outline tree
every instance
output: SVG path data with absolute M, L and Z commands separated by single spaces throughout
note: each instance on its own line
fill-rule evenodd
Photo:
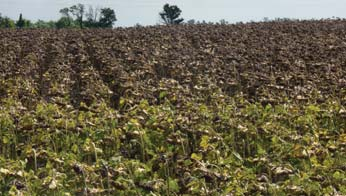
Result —
M 14 21 L 7 17 L 5 16 L 4 18 L 0 13 L 0 28 L 14 28 L 15 26 L 15 25 Z
M 32 27 L 32 25 L 31 21 L 23 18 L 22 15 L 23 14 L 20 14 L 19 19 L 16 23 L 16 27 L 19 28 L 25 28 Z
M 104 28 L 112 28 L 115 21 L 117 21 L 116 17 L 115 12 L 113 9 L 109 8 L 104 8 L 102 9 L 101 10 L 101 15 L 99 21 L 99 27 Z
M 85 20 L 84 23 L 85 27 L 92 28 L 111 28 L 116 20 L 117 20 L 116 17 L 114 10 L 110 8 L 101 8 L 103 9 L 95 8 L 90 7 L 88 12 L 85 14 L 86 18 L 86 22 Z
M 55 27 L 59 29 L 64 28 L 78 28 L 79 24 L 76 24 L 74 21 L 67 17 L 62 17 L 57 21 L 55 23 Z
M 56 26 L 56 22 L 52 21 L 47 21 L 39 20 L 33 24 L 33 27 L 36 28 L 55 28 Z
M 163 11 L 160 13 L 159 14 L 164 24 L 170 25 L 173 24 L 179 24 L 183 22 L 184 20 L 183 18 L 179 18 L 182 11 L 175 5 L 170 6 L 169 4 L 165 4 L 163 8 Z
M 82 4 L 76 4 L 78 5 L 74 5 L 69 8 L 69 12 L 70 12 L 76 17 L 76 21 L 77 21 L 81 29 L 82 27 L 83 29 L 83 17 L 85 13 L 85 6 Z
M 76 23 L 81 28 L 85 27 L 90 28 L 111 28 L 116 20 L 116 16 L 114 10 L 110 8 L 94 8 L 90 6 L 88 11 L 85 11 L 85 6 L 82 4 L 77 4 L 79 5 L 74 5 L 69 8 L 64 8 L 59 11 L 62 15 L 62 16 L 56 23 L 56 27 L 58 28 L 75 27 Z M 71 17 L 71 15 L 73 16 L 75 17 Z M 84 17 L 86 18 L 84 21 Z
M 87 11 L 85 15 L 86 17 L 86 21 L 84 23 L 85 27 L 92 28 L 98 27 L 99 23 L 98 18 L 100 14 L 100 9 L 98 8 L 94 8 L 91 6 L 90 5 L 88 13 Z
M 70 11 L 69 8 L 64 8 L 59 11 L 62 15 L 62 17 L 64 17 L 66 19 L 67 23 L 66 22 L 67 26 L 70 26 L 71 25 L 71 21 L 72 19 L 70 15 Z
M 16 26 L 19 28 L 23 28 L 25 25 L 25 21 L 23 19 L 22 14 L 20 14 L 19 19 L 16 23 Z

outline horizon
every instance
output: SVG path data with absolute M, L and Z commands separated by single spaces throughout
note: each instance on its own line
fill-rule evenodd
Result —
M 218 22 L 223 19 L 230 23 L 243 22 L 259 22 L 266 18 L 270 19 L 283 18 L 297 19 L 301 20 L 337 18 L 346 18 L 346 13 L 344 13 L 342 8 L 346 6 L 346 2 L 342 2 L 335 0 L 320 0 L 316 1 L 308 0 L 266 0 L 259 2 L 252 0 L 247 0 L 240 2 L 232 0 L 217 0 L 212 2 L 205 0 L 192 0 L 188 1 L 178 0 L 167 2 L 172 5 L 177 5 L 182 11 L 181 17 L 187 21 L 193 19 L 197 21 Z M 109 7 L 114 9 L 118 20 L 113 27 L 129 27 L 138 24 L 146 26 L 159 24 L 159 14 L 164 4 L 168 1 L 158 0 L 133 0 L 130 2 L 122 0 L 117 2 L 113 2 L 106 0 L 97 1 L 93 0 L 70 1 L 66 0 L 33 0 L 29 1 L 23 0 L 0 0 L 1 5 L 0 12 L 3 16 L 7 16 L 12 19 L 17 20 L 21 12 L 24 18 L 28 19 L 34 22 L 40 19 L 45 21 L 56 20 L 61 16 L 59 10 L 65 7 L 69 7 L 79 3 L 85 4 L 88 9 L 89 6 L 100 7 Z

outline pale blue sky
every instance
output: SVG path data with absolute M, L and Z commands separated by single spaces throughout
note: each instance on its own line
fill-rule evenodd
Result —
M 132 26 L 138 23 L 145 25 L 153 25 L 159 22 L 159 18 L 158 14 L 165 3 L 174 4 L 181 8 L 183 12 L 181 16 L 187 20 L 192 19 L 216 22 L 222 19 L 232 22 L 237 22 L 242 21 L 246 22 L 252 20 L 256 21 L 261 20 L 265 17 L 272 18 L 283 17 L 304 19 L 319 18 L 346 17 L 346 0 L 78 0 L 0 0 L 0 13 L 15 19 L 18 18 L 19 13 L 23 13 L 23 17 L 33 20 L 41 19 L 46 20 L 59 18 L 59 9 L 79 3 L 96 6 L 105 7 L 110 7 L 116 10 L 117 19 L 116 26 Z

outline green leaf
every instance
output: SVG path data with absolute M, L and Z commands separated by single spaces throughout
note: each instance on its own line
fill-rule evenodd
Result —
M 310 105 L 307 107 L 308 111 L 313 112 L 320 112 L 320 108 L 318 106 L 314 105 Z
M 8 144 L 10 140 L 6 135 L 2 137 L 2 140 L 3 144 Z
M 196 161 L 201 161 L 202 159 L 202 155 L 194 153 L 191 154 L 191 159 L 198 160 Z
M 341 173 L 339 171 L 335 171 L 337 172 L 334 172 L 333 177 L 334 178 L 338 180 L 344 179 L 345 176 Z
M 209 137 L 204 135 L 204 137 L 203 135 L 200 143 L 200 148 L 201 146 L 204 150 L 208 150 L 207 149 L 209 145 L 208 141 L 209 143 Z
M 259 155 L 263 155 L 267 153 L 266 152 L 259 143 L 258 145 L 257 143 L 257 152 Z
M 180 188 L 178 184 L 178 182 L 175 178 L 174 180 L 170 178 L 169 179 L 169 183 L 170 191 L 175 192 L 179 192 Z
M 166 97 L 167 96 L 167 92 L 165 91 L 161 92 L 160 91 L 159 98 L 160 99 L 162 99 Z
M 243 161 L 243 160 L 240 154 L 234 151 L 232 153 L 235 157 L 241 161 Z
M 124 98 L 120 98 L 119 105 L 121 107 L 123 107 L 125 105 L 126 101 Z

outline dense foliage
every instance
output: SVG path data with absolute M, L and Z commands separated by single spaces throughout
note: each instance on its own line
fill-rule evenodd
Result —
M 273 22 L 230 25 L 189 25 L 157 27 L 141 27 L 111 30 L 0 30 L 0 195 L 230 195 L 346 195 L 346 92 L 345 45 L 346 21 L 329 21 Z
M 14 21 L 9 18 L 5 16 L 2 16 L 0 13 L 0 28 L 14 28 L 15 26 L 15 25 Z
M 179 24 L 183 22 L 184 20 L 183 18 L 179 18 L 182 12 L 180 8 L 175 5 L 173 5 L 165 4 L 163 7 L 163 11 L 159 13 L 161 19 L 164 24 L 170 25 L 175 24 Z

